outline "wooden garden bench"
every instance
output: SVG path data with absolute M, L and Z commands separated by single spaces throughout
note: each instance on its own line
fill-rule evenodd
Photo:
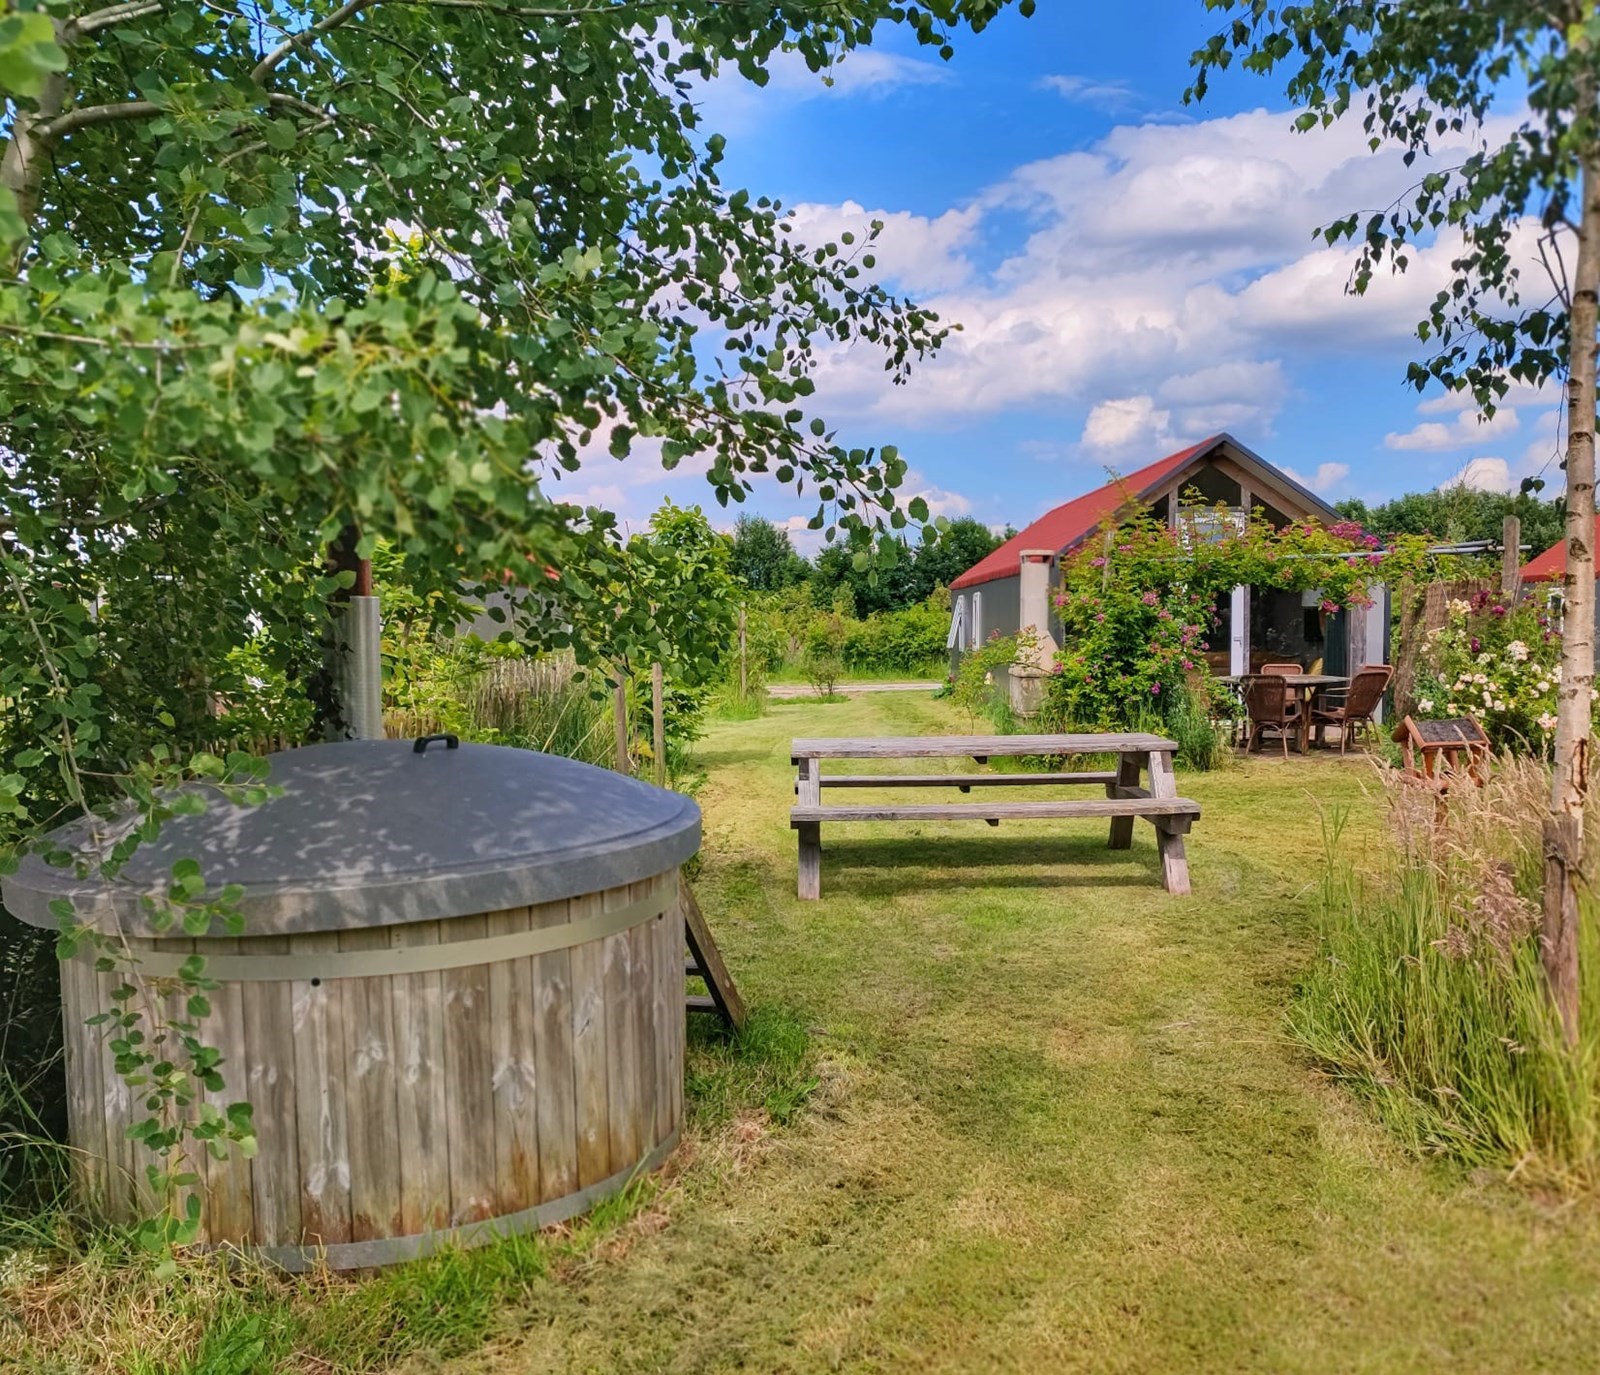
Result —
M 795 739 L 791 746 L 791 762 L 797 766 L 796 800 L 790 824 L 798 833 L 798 894 L 803 900 L 820 898 L 821 827 L 824 822 L 982 820 L 995 827 L 1002 821 L 1065 818 L 1110 818 L 1108 848 L 1129 848 L 1135 819 L 1143 817 L 1155 826 L 1166 891 L 1181 895 L 1190 892 L 1184 837 L 1200 814 L 1199 804 L 1178 796 L 1172 762 L 1176 742 L 1152 735 L 1133 733 L 1037 735 Z M 822 774 L 821 761 L 831 759 L 971 758 L 981 765 L 998 756 L 1059 756 L 1098 754 L 1118 755 L 1117 769 L 1029 774 L 960 773 L 874 774 Z M 1041 801 L 902 803 L 823 805 L 823 788 L 907 788 L 952 787 L 967 795 L 975 788 L 1051 786 L 1103 786 L 1104 798 L 1063 798 Z M 1141 775 L 1148 770 L 1149 787 L 1141 786 Z

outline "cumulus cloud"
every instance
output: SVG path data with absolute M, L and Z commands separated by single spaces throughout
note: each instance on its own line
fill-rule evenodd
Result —
M 1327 496 L 1343 484 L 1350 474 L 1350 466 L 1342 462 L 1330 461 L 1319 464 L 1313 475 L 1305 475 L 1290 467 L 1285 467 L 1284 471 L 1297 483 L 1318 495 Z
M 932 218 L 905 212 L 870 212 L 857 202 L 847 201 L 837 207 L 806 203 L 792 208 L 795 241 L 814 246 L 839 241 L 844 233 L 854 233 L 857 245 L 864 244 L 873 219 L 882 220 L 884 231 L 869 250 L 875 259 L 873 276 L 910 292 L 940 291 L 959 287 L 971 277 L 974 268 L 966 253 L 973 241 L 981 212 L 975 207 L 951 210 Z
M 1386 447 L 1398 450 L 1442 451 L 1467 447 L 1507 435 L 1519 427 L 1518 411 L 1502 404 L 1491 418 L 1484 420 L 1474 410 L 1460 409 L 1451 423 L 1430 421 L 1419 424 L 1409 431 L 1387 434 L 1384 441 Z
M 1151 395 L 1141 395 L 1100 402 L 1091 410 L 1084 425 L 1081 442 L 1088 451 L 1101 454 L 1117 453 L 1167 443 L 1170 439 L 1170 411 L 1157 408 Z
M 1282 360 L 1290 353 L 1332 366 L 1391 350 L 1398 365 L 1449 270 L 1458 243 L 1448 235 L 1413 252 L 1404 274 L 1380 273 L 1360 299 L 1348 294 L 1355 252 L 1314 244 L 1312 230 L 1356 208 L 1387 205 L 1426 169 L 1405 167 L 1398 155 L 1370 153 L 1357 124 L 1296 134 L 1290 112 L 1258 110 L 1187 124 L 1147 122 L 1120 125 L 1092 146 L 1021 166 L 970 202 L 933 216 L 900 215 L 884 232 L 880 257 L 923 285 L 918 299 L 963 328 L 901 388 L 884 388 L 880 360 L 869 350 L 837 350 L 823 358 L 817 379 L 821 409 L 915 428 L 1047 403 L 1086 407 L 1083 445 L 1101 452 L 1132 425 L 1159 443 L 1233 428 L 1258 439 L 1268 434 L 1288 395 Z M 1465 135 L 1441 141 L 1437 160 L 1457 162 L 1473 141 Z M 1528 231 L 1513 249 L 1538 272 Z M 1139 420 L 1126 407 L 1143 396 L 1149 401 Z M 822 208 L 806 207 L 819 224 L 829 220 Z
M 1507 493 L 1513 491 L 1518 484 L 1513 477 L 1510 466 L 1503 457 L 1474 457 L 1448 480 L 1440 485 L 1442 489 L 1462 487 L 1485 492 Z

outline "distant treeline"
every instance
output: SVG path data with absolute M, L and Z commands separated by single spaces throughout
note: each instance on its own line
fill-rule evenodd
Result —
M 852 605 L 848 608 L 857 618 L 922 605 L 937 587 L 944 587 L 1016 532 L 1009 530 L 997 535 L 980 522 L 969 518 L 952 519 L 941 531 L 929 526 L 927 539 L 903 542 L 903 553 L 893 568 L 879 571 L 875 583 L 853 565 L 859 546 L 843 538 L 824 547 L 812 561 L 802 557 L 793 547 L 787 531 L 758 515 L 741 515 L 730 538 L 732 554 L 729 570 L 755 592 L 777 592 L 804 585 L 817 607 L 837 607 L 841 592 L 848 592 Z

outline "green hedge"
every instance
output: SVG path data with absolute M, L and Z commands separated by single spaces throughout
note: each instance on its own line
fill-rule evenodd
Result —
M 947 654 L 946 643 L 949 625 L 949 611 L 931 601 L 895 612 L 877 613 L 849 625 L 843 648 L 843 658 L 847 668 L 859 671 L 913 673 L 942 668 Z

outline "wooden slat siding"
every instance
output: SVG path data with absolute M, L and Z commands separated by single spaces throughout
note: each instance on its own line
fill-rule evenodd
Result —
M 401 1181 L 396 1064 L 397 1052 L 390 976 L 337 979 L 336 986 L 343 1000 L 344 1052 L 348 1078 L 346 1093 L 351 1189 L 351 1238 L 357 1242 L 402 1234 Z M 389 933 L 380 927 L 339 932 L 340 951 L 380 950 L 389 946 Z
M 800 738 L 791 741 L 791 762 L 798 763 L 806 759 L 950 757 L 1121 753 L 1125 751 L 1177 750 L 1176 742 L 1143 733 L 1111 734 L 1081 734 L 952 736 L 855 738 Z
M 539 1203 L 539 1155 L 537 1122 L 536 1007 L 532 957 L 501 961 L 489 968 L 497 1212 L 518 1212 Z M 489 914 L 486 922 L 489 936 L 506 935 L 530 929 L 531 909 L 524 907 Z
M 443 971 L 445 1042 L 445 1083 L 452 1225 L 491 1218 L 495 1211 L 495 1168 L 489 978 L 489 966 L 479 965 Z M 482 939 L 486 933 L 486 917 L 479 915 L 456 918 L 441 925 L 441 941 Z
M 350 1241 L 351 1213 L 348 1125 L 343 1064 L 344 1027 L 343 1000 L 334 981 L 305 979 L 291 982 L 295 1064 L 296 1117 L 301 1179 L 301 1217 L 306 1245 Z M 290 937 L 291 954 L 301 955 L 338 950 L 337 933 L 309 933 Z
M 121 1034 L 116 1028 L 104 1026 L 89 1029 L 97 1046 L 102 1096 L 99 1108 L 104 1124 L 106 1146 L 105 1195 L 106 1216 L 114 1222 L 131 1222 L 135 1219 L 133 1168 L 135 1146 L 126 1138 L 126 1130 L 132 1120 L 131 1095 L 124 1080 L 117 1074 L 110 1043 Z M 125 979 L 122 971 L 104 972 L 90 970 L 89 975 L 89 992 L 95 1011 L 121 1011 L 124 1005 L 113 1002 L 111 994 Z
M 573 1020 L 571 1070 L 575 1087 L 577 1165 L 579 1186 L 585 1188 L 602 1180 L 609 1174 L 609 1130 L 607 1071 L 607 1021 L 605 1013 L 605 964 L 603 943 L 591 941 L 570 948 L 571 999 Z M 602 910 L 600 895 L 592 894 L 570 899 L 570 919 L 575 922 L 598 915 Z
M 1087 799 L 1046 802 L 986 802 L 931 804 L 821 806 L 812 808 L 795 807 L 791 813 L 791 825 L 800 826 L 824 822 L 890 820 L 1016 820 L 1083 817 L 1124 817 L 1183 815 L 1199 817 L 1199 804 L 1188 799 L 1174 797 L 1163 799 Z
M 129 1139 L 126 1130 L 135 1123 L 152 1116 L 144 1102 L 115 1071 L 114 1058 L 108 1051 L 107 1062 L 109 1097 L 115 1105 L 111 1110 L 118 1142 L 118 1159 L 123 1172 L 122 1201 L 124 1219 L 130 1221 L 152 1214 L 159 1205 L 149 1180 L 149 1166 L 156 1161 L 154 1154 L 142 1143 Z M 139 1026 L 148 1040 L 153 1023 L 154 997 L 149 982 L 129 975 L 124 967 L 103 976 L 104 1007 L 112 1008 L 111 991 L 126 980 L 141 990 L 129 1003 L 115 1005 L 139 1014 Z M 152 948 L 149 941 L 129 937 L 126 944 L 135 956 Z
M 636 1094 L 632 1109 L 637 1157 L 645 1155 L 655 1144 L 658 1038 L 654 999 L 658 965 L 654 952 L 656 923 L 652 920 L 634 926 L 626 933 L 630 944 L 632 978 L 629 1001 L 634 1028 Z M 658 897 L 668 899 L 656 877 L 631 886 L 638 897 Z
M 108 1170 L 107 1124 L 102 1039 L 104 1026 L 86 1026 L 87 1019 L 107 1009 L 100 1006 L 93 951 L 86 946 L 77 957 L 62 964 L 62 1006 L 70 1142 L 77 1149 L 72 1158 L 73 1181 L 78 1200 L 92 1209 L 104 1207 Z
M 444 996 L 442 973 L 431 971 L 393 977 L 391 990 L 397 1058 L 396 1074 L 397 1136 L 400 1166 L 401 1234 L 413 1236 L 449 1226 L 450 1182 L 445 1079 Z M 392 948 L 409 948 L 439 944 L 440 922 L 434 921 L 390 927 L 388 940 Z
M 659 1038 L 656 1066 L 656 1117 L 652 1145 L 665 1140 L 675 1128 L 682 1091 L 682 1073 L 674 1077 L 678 1053 L 679 1027 L 684 1015 L 678 992 L 685 985 L 673 974 L 684 953 L 681 884 L 675 871 L 667 880 L 679 885 L 679 895 L 649 927 L 653 934 L 656 963 L 653 1008 Z
M 535 956 L 532 963 L 533 990 L 536 1001 L 535 1075 L 537 1132 L 539 1144 L 539 1200 L 550 1201 L 578 1190 L 577 1104 L 574 1074 L 572 977 L 570 951 L 563 949 Z M 536 924 L 557 925 L 569 921 L 571 904 L 565 901 L 535 908 L 532 917 Z
M 219 1069 L 224 1085 L 220 1092 L 205 1092 L 204 1101 L 224 1115 L 232 1103 L 249 1101 L 249 1044 L 245 1035 L 243 991 L 238 982 L 224 982 L 210 994 L 211 1015 L 199 1023 L 199 1040 L 218 1049 L 222 1062 Z M 250 1162 L 236 1145 L 224 1145 L 225 1157 L 220 1159 L 206 1149 L 206 1173 L 205 1230 L 213 1241 L 229 1240 L 244 1243 L 255 1241 Z M 242 947 L 239 939 L 210 939 L 195 947 L 205 953 L 236 955 Z
M 188 1200 L 191 1195 L 198 1197 L 201 1207 L 201 1229 L 196 1240 L 202 1243 L 227 1237 L 225 1230 L 218 1226 L 218 1210 L 210 1202 L 209 1158 L 205 1143 L 190 1136 L 188 1131 L 201 1121 L 203 1103 L 209 1096 L 197 1081 L 193 1082 L 194 1101 L 183 1107 L 173 1105 L 174 1118 L 186 1129 L 178 1150 L 178 1172 L 197 1175 L 197 1183 L 174 1189 L 173 1202 L 179 1217 L 187 1216 Z M 161 1059 L 167 1059 L 180 1068 L 187 1068 L 188 1057 L 181 1047 L 177 1031 L 158 1032 L 147 1026 L 146 1036 L 163 1035 L 161 1043 L 151 1042 L 150 1049 Z M 161 1017 L 166 1024 L 187 1020 L 186 993 L 169 985 L 169 991 L 158 1000 Z M 200 1038 L 226 1056 L 227 1048 L 217 1033 L 216 1003 L 213 999 L 213 1016 L 200 1025 Z M 163 946 L 186 954 L 194 950 L 193 940 L 175 938 Z M 146 1161 L 154 1161 L 154 1155 L 141 1147 L 137 1153 Z M 145 1114 L 142 1107 L 135 1107 L 141 1117 Z
M 1182 834 L 1176 830 L 1157 826 L 1158 848 L 1163 868 L 1163 879 L 1166 890 L 1172 895 L 1187 895 L 1190 891 L 1190 885 L 1184 840 Z M 1152 800 L 1139 805 L 1149 806 L 1166 799 L 1175 799 L 1176 787 L 1171 754 L 1163 751 L 1152 751 L 1149 758 Z
M 607 1057 L 608 1145 L 611 1172 L 630 1167 L 641 1154 L 636 1113 L 639 1098 L 638 1019 L 633 997 L 632 943 L 626 930 L 605 938 L 603 945 Z M 602 896 L 602 911 L 621 909 L 643 893 L 637 884 L 607 890 Z
M 835 787 L 870 788 L 958 787 L 965 791 L 972 787 L 1022 787 L 1046 785 L 1109 785 L 1118 781 L 1118 773 L 1114 771 L 1084 771 L 1064 773 L 1024 774 L 973 774 L 951 775 L 928 774 L 890 775 L 820 775 L 820 784 L 822 788 Z
M 294 1046 L 292 985 L 282 981 L 249 981 L 242 985 L 245 1035 L 249 1053 L 246 1085 L 259 1145 L 258 1153 L 250 1165 L 255 1240 L 262 1245 L 298 1245 L 301 1231 L 301 1199 L 297 1136 L 297 1106 L 294 1092 Z M 247 946 L 254 953 L 286 954 L 290 950 L 288 937 L 248 937 Z
M 1107 797 L 1127 799 L 1132 796 L 1130 789 L 1137 788 L 1140 781 L 1144 756 L 1130 750 L 1120 755 L 1119 766 L 1107 791 Z M 1131 848 L 1134 817 L 1117 816 L 1112 818 L 1109 829 L 1108 848 L 1116 850 Z

